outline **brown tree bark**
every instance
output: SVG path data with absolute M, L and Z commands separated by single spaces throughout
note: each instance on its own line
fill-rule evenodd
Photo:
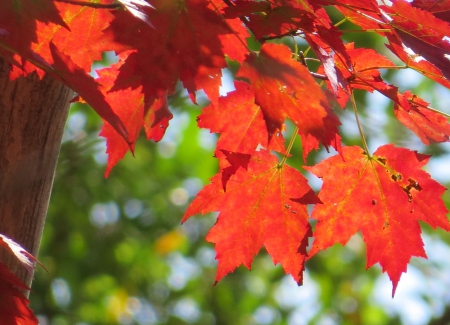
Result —
M 37 256 L 53 181 L 55 168 L 59 152 L 64 126 L 67 116 L 72 91 L 60 82 L 47 76 L 40 80 L 34 73 L 26 78 L 22 77 L 14 81 L 10 81 L 8 75 L 10 65 L 0 59 L 0 233 L 10 237 L 25 248 L 33 255 Z M 4 263 L 30 287 L 32 278 L 10 253 L 4 249 L 0 249 L 0 261 Z

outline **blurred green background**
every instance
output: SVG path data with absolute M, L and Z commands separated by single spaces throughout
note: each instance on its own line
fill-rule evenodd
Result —
M 391 298 L 391 284 L 378 266 L 365 271 L 365 247 L 359 234 L 353 237 L 346 247 L 335 246 L 308 261 L 303 287 L 298 287 L 263 250 L 254 260 L 252 272 L 242 267 L 213 287 L 216 262 L 213 246 L 203 239 L 217 218 L 215 214 L 193 217 L 181 226 L 180 221 L 190 201 L 217 171 L 217 163 L 213 156 L 216 135 L 196 127 L 196 118 L 200 113 L 200 106 L 192 105 L 182 89 L 170 101 L 170 107 L 174 115 L 164 139 L 157 144 L 140 139 L 136 146 L 136 158 L 129 154 L 114 168 L 108 179 L 103 177 L 106 159 L 104 141 L 98 135 L 101 121 L 89 107 L 79 104 L 72 105 L 65 132 L 39 258 L 48 270 L 38 269 L 31 294 L 31 305 L 42 325 L 151 324 L 203 324 L 258 325 L 278 324 L 301 325 L 365 324 L 369 325 L 392 324 L 450 324 L 450 236 L 441 231 L 434 232 L 424 225 L 424 239 L 429 260 L 413 259 L 407 274 L 402 277 L 395 298 Z M 358 93 L 358 105 L 371 150 L 389 142 L 434 155 L 428 171 L 446 186 L 450 186 L 450 147 L 446 145 L 423 146 L 418 139 L 394 119 L 391 104 L 380 95 Z M 413 71 L 385 72 L 385 77 L 403 90 L 412 89 L 435 107 L 448 113 L 449 91 L 425 80 Z M 345 144 L 361 144 L 352 111 L 338 111 L 343 123 L 342 132 Z M 298 142 L 288 163 L 298 168 L 303 165 Z M 360 34 L 355 36 L 357 47 L 380 40 Z M 321 150 L 309 158 L 308 165 L 334 154 Z M 320 189 L 320 181 L 311 175 L 307 175 L 316 191 Z

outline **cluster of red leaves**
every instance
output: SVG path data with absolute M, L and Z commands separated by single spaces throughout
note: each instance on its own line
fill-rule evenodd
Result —
M 0 55 L 12 64 L 11 79 L 36 71 L 40 76 L 47 73 L 63 81 L 96 110 L 105 122 L 101 135 L 106 137 L 109 157 L 106 173 L 132 148 L 143 127 L 148 139 L 160 140 L 172 117 L 167 104 L 167 97 L 174 93 L 176 84 L 180 80 L 195 103 L 197 91 L 203 90 L 212 102 L 199 117 L 199 126 L 220 134 L 216 151 L 221 170 L 199 194 L 187 211 L 184 220 L 194 214 L 220 210 L 217 223 L 206 238 L 216 244 L 218 265 L 217 281 L 241 264 L 250 268 L 254 256 L 264 245 L 272 258 L 301 284 L 305 259 L 336 243 L 345 244 L 352 235 L 361 230 L 367 247 L 367 268 L 378 262 L 392 280 L 394 289 L 412 256 L 425 257 L 418 219 L 450 231 L 446 208 L 440 198 L 445 189 L 421 169 L 430 157 L 390 145 L 382 146 L 373 155 L 358 147 L 342 147 L 339 132 L 340 121 L 331 108 L 332 97 L 343 109 L 351 98 L 354 89 L 379 92 L 393 101 L 395 117 L 426 143 L 449 141 L 450 129 L 447 119 L 430 108 L 426 102 L 411 92 L 400 93 L 398 88 L 383 81 L 379 69 L 396 67 L 394 63 L 372 49 L 355 47 L 342 41 L 342 33 L 329 18 L 329 10 L 337 10 L 349 21 L 363 30 L 373 30 L 386 38 L 388 48 L 408 67 L 449 88 L 450 22 L 447 14 L 450 9 L 450 1 L 397 0 L 388 5 L 379 5 L 376 0 L 277 0 L 271 1 L 233 0 L 82 0 L 5 0 L 0 6 Z M 293 123 L 302 142 L 303 158 L 321 145 L 335 148 L 339 154 L 306 169 L 323 179 L 323 186 L 318 196 L 311 190 L 302 174 L 279 160 L 273 151 L 288 156 L 282 134 L 287 118 Z M 269 41 L 288 36 L 301 37 L 308 43 L 321 65 L 317 71 L 311 71 L 301 54 L 285 45 Z M 219 97 L 222 72 L 228 65 L 227 60 L 233 60 L 240 64 L 234 91 Z M 115 51 L 120 62 L 97 72 L 97 79 L 89 74 L 93 61 L 98 60 L 104 51 Z M 312 235 L 306 204 L 316 204 L 311 217 L 319 221 Z M 260 52 L 250 51 L 246 41 L 251 35 L 262 44 Z M 328 91 L 320 87 L 315 78 L 326 80 Z M 311 251 L 307 253 L 308 237 L 314 237 Z
M 31 325 L 38 324 L 38 320 L 34 314 L 28 306 L 29 302 L 27 298 L 22 294 L 30 289 L 2 263 L 0 263 L 0 293 L 1 297 L 0 302 L 0 310 L 1 320 L 3 324 Z M 32 274 L 34 270 L 36 259 L 18 244 L 11 239 L 5 236 L 0 234 L 0 245 L 14 255 L 28 271 Z

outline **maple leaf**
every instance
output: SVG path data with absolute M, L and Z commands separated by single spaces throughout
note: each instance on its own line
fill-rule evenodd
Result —
M 53 0 L 5 0 L 0 2 L 0 28 L 2 37 L 0 37 L 0 45 L 10 51 L 17 51 L 26 58 L 36 58 L 30 49 L 32 42 L 37 42 L 36 29 L 36 25 L 37 21 L 47 23 L 52 22 L 59 25 L 67 27 L 60 16 Z
M 397 87 L 380 82 L 376 84 L 372 84 L 376 90 L 392 100 L 394 103 L 394 113 L 396 117 L 401 123 L 412 131 L 421 139 L 424 144 L 428 145 L 431 143 L 448 141 L 450 134 L 450 125 L 446 117 L 445 117 L 439 112 L 432 109 L 427 102 L 423 101 L 422 99 L 408 91 L 403 94 L 399 92 Z
M 383 271 L 388 274 L 393 284 L 393 296 L 401 275 L 405 271 L 412 256 L 426 257 L 421 236 L 419 220 L 424 221 L 434 228 L 439 227 L 449 231 L 450 224 L 446 216 L 447 211 L 441 198 L 445 188 L 437 182 L 431 179 L 429 175 L 421 169 L 429 160 L 429 156 L 402 148 L 397 148 L 392 145 L 383 145 L 370 158 L 360 147 L 344 147 L 342 157 L 338 155 L 325 160 L 314 166 L 305 168 L 323 180 L 323 185 L 318 197 L 322 203 L 315 206 L 312 217 L 318 220 L 310 256 L 336 243 L 345 244 L 356 232 L 361 231 L 367 246 L 367 268 L 379 262 Z
M 435 66 L 440 69 L 444 76 L 450 80 L 450 73 L 448 56 L 450 53 L 450 44 L 448 41 L 448 35 L 450 35 L 450 24 L 436 17 L 430 12 L 414 7 L 406 1 L 395 1 L 391 7 L 383 6 L 383 10 L 390 14 L 390 19 L 388 23 L 393 27 L 405 45 L 424 58 Z
M 368 30 L 372 29 L 377 31 L 378 29 L 382 28 L 381 25 L 383 21 L 381 12 L 376 0 L 346 0 L 342 1 L 328 0 L 318 1 L 328 5 L 332 4 L 337 9 L 344 15 L 346 19 L 350 21 L 364 30 Z
M 248 84 L 241 81 L 235 81 L 235 86 L 236 90 L 227 94 L 227 96 L 220 97 L 217 104 L 212 103 L 207 107 L 203 109 L 203 113 L 198 118 L 198 127 L 207 128 L 214 132 L 221 133 L 220 137 L 217 143 L 216 151 L 224 150 L 248 154 L 252 154 L 259 145 L 270 150 L 276 150 L 280 152 L 284 152 L 283 139 L 281 133 L 270 138 L 270 140 L 263 114 L 261 108 L 255 104 L 255 96 L 252 87 Z
M 171 113 L 168 107 L 167 96 L 163 96 L 162 98 L 156 100 L 151 107 L 144 110 L 144 126 L 146 134 L 148 140 L 152 140 L 156 142 L 160 141 L 163 137 L 171 119 L 173 118 L 173 114 Z
M 132 143 L 131 149 L 134 150 L 134 144 L 143 125 L 144 111 L 144 97 L 141 91 L 141 87 L 136 89 L 127 89 L 111 91 L 119 71 L 118 70 L 123 63 L 122 60 L 108 68 L 96 70 L 99 77 L 96 81 L 101 85 L 101 95 L 111 108 L 114 113 L 120 119 L 127 131 L 128 142 L 115 130 L 110 123 L 104 123 L 100 135 L 106 138 L 108 159 L 104 177 L 108 176 L 112 168 L 119 160 L 123 158 L 126 153 L 130 148 L 130 143 Z
M 353 67 L 353 71 L 345 70 L 346 63 L 344 63 L 340 57 L 335 57 L 335 66 L 343 73 L 343 77 L 347 80 L 350 87 L 354 89 L 362 89 L 371 92 L 376 90 L 395 101 L 397 98 L 398 89 L 395 87 L 387 84 L 383 81 L 379 69 L 384 68 L 395 67 L 395 64 L 382 55 L 371 49 L 362 48 L 354 49 L 354 43 L 349 43 L 345 45 Z M 338 102 L 343 108 L 349 99 L 348 92 L 338 89 L 337 96 Z
M 128 137 L 126 141 L 121 134 L 117 133 L 116 129 L 105 120 L 100 135 L 106 138 L 108 159 L 105 174 L 106 178 L 116 164 L 130 149 L 134 153 L 134 145 L 143 126 L 144 127 L 147 138 L 156 142 L 161 140 L 173 116 L 168 107 L 167 98 L 164 94 L 161 98 L 155 100 L 150 107 L 145 105 L 144 95 L 141 86 L 135 89 L 129 88 L 112 91 L 124 61 L 132 51 L 127 52 L 123 52 L 120 56 L 119 62 L 110 66 L 110 67 L 97 70 L 98 77 L 96 81 L 101 87 L 101 92 L 105 100 L 124 125 L 127 131 Z
M 413 6 L 427 11 L 433 13 L 434 16 L 445 21 L 450 22 L 449 12 L 450 10 L 449 1 L 447 0 L 442 0 L 438 1 L 434 0 L 414 0 L 412 3 Z
M 51 42 L 58 50 L 66 55 L 70 56 L 71 60 L 79 67 L 89 74 L 94 60 L 102 60 L 102 52 L 99 48 L 98 43 L 103 42 L 103 30 L 106 29 L 114 18 L 110 10 L 101 10 L 86 6 L 57 2 L 56 5 L 66 26 L 54 23 L 37 22 L 36 30 L 37 34 L 37 39 L 31 48 L 34 52 L 38 54 L 51 64 L 53 63 L 50 47 Z M 102 0 L 97 3 L 104 4 L 111 3 L 111 0 Z
M 41 64 L 46 67 L 48 63 L 42 58 L 38 58 L 37 62 L 32 63 L 24 59 L 24 58 L 17 54 L 12 55 L 11 58 L 8 53 L 5 59 L 12 65 L 10 70 L 9 75 L 10 80 L 14 80 L 22 76 L 26 76 L 32 72 L 36 72 L 36 73 L 41 80 L 45 75 L 45 71 L 39 68 L 38 65 Z
M 0 292 L 2 299 L 0 299 L 0 311 L 3 324 L 37 325 L 39 323 L 36 317 L 28 306 L 29 301 L 20 290 L 21 289 L 29 290 L 29 288 L 23 285 L 21 281 L 12 273 L 9 270 L 3 263 L 0 263 Z
M 395 115 L 400 122 L 410 129 L 426 144 L 433 142 L 439 142 L 448 141 L 450 133 L 450 126 L 446 118 L 437 112 L 432 111 L 428 108 L 428 104 L 418 97 L 410 92 L 403 94 L 399 93 L 398 88 L 394 86 L 386 84 L 382 79 L 378 68 L 395 66 L 392 62 L 380 54 L 371 49 L 354 49 L 352 42 L 346 45 L 354 66 L 354 71 L 353 75 L 346 74 L 347 79 L 349 79 L 352 87 L 371 91 L 376 90 L 390 99 L 394 102 L 394 111 Z M 335 63 L 339 66 L 341 62 Z
M 48 71 L 53 73 L 53 76 L 59 79 L 62 79 L 64 83 L 77 92 L 102 118 L 108 122 L 125 141 L 129 144 L 133 142 L 129 138 L 128 133 L 123 123 L 113 110 L 110 105 L 105 99 L 99 88 L 101 88 L 99 84 L 83 70 L 71 61 L 69 57 L 62 53 L 52 44 L 49 45 L 54 59 L 54 71 L 50 70 Z
M 212 179 L 212 183 L 206 186 L 198 195 L 188 209 L 182 221 L 184 221 L 194 214 L 215 211 L 220 211 L 217 222 L 206 237 L 207 240 L 216 244 L 217 259 L 219 260 L 216 282 L 242 264 L 250 268 L 254 257 L 264 245 L 268 252 L 272 256 L 274 263 L 281 263 L 286 273 L 291 274 L 298 283 L 302 283 L 302 276 L 306 254 L 307 238 L 310 234 L 306 204 L 318 202 L 315 195 L 300 172 L 286 165 L 280 165 L 277 158 L 265 150 L 257 151 L 253 156 L 242 155 L 237 159 L 229 159 L 229 164 L 236 166 L 236 172 L 229 178 L 225 191 L 222 185 L 222 174 L 218 174 Z
M 121 73 L 118 77 L 118 87 L 135 87 L 142 85 L 146 99 L 146 105 L 151 105 L 154 100 L 167 93 L 171 94 L 179 78 L 195 102 L 195 91 L 203 89 L 211 100 L 217 100 L 221 81 L 222 69 L 227 66 L 219 35 L 234 35 L 234 33 L 224 21 L 219 13 L 208 7 L 208 2 L 203 0 L 167 1 L 163 0 L 151 1 L 155 9 L 150 9 L 145 11 L 155 28 L 151 27 L 123 11 L 114 11 L 115 19 L 105 31 L 107 41 L 103 50 L 113 50 L 120 52 L 136 48 L 136 52 L 129 56 L 121 69 Z
M 234 60 L 241 62 L 244 60 L 246 55 L 249 51 L 247 44 L 246 39 L 251 37 L 248 29 L 244 25 L 242 21 L 238 16 L 232 17 L 225 17 L 225 11 L 229 8 L 224 1 L 220 0 L 210 0 L 208 7 L 215 11 L 217 13 L 223 18 L 225 23 L 231 32 L 232 33 L 219 34 L 218 36 L 222 44 L 223 48 L 223 52 L 227 55 L 229 59 Z M 234 6 L 230 7 L 233 8 Z
M 392 35 L 387 34 L 387 37 L 390 43 L 385 46 L 390 50 L 405 63 L 409 67 L 424 75 L 426 77 L 437 82 L 446 87 L 450 89 L 450 81 L 446 79 L 441 70 L 426 60 L 421 57 L 420 54 L 412 53 L 406 49 L 405 49 L 403 44 L 399 37 Z
M 166 94 L 155 100 L 151 106 L 146 106 L 144 96 L 142 92 L 142 86 L 135 89 L 129 88 L 124 89 L 112 90 L 120 72 L 120 68 L 124 63 L 126 59 L 134 51 L 128 51 L 121 54 L 119 58 L 119 62 L 110 66 L 110 67 L 97 70 L 98 77 L 96 81 L 100 86 L 101 93 L 105 100 L 124 125 L 127 131 L 128 139 L 126 140 L 117 131 L 114 127 L 105 120 L 100 135 L 106 138 L 108 159 L 105 174 L 106 178 L 118 161 L 131 149 L 134 155 L 134 145 L 143 126 L 148 140 L 160 141 L 164 135 L 169 123 L 173 116 L 168 107 Z
M 421 139 L 424 144 L 428 145 L 433 142 L 444 142 L 449 140 L 450 136 L 450 125 L 447 118 L 437 112 L 432 111 L 428 108 L 430 104 L 408 91 L 403 94 L 404 95 L 398 94 L 397 98 L 398 98 L 394 106 L 394 111 L 395 115 L 400 122 L 410 129 Z
M 219 35 L 219 38 L 223 46 L 223 52 L 227 55 L 229 59 L 234 60 L 240 62 L 244 61 L 247 54 L 249 52 L 246 43 L 246 39 L 250 37 L 248 30 L 242 23 L 239 19 L 226 19 L 226 23 L 234 33 L 228 34 Z
M 0 293 L 1 297 L 0 302 L 0 312 L 2 323 L 7 324 L 37 325 L 39 321 L 28 306 L 29 302 L 21 290 L 31 290 L 2 263 L 0 263 Z M 32 274 L 34 270 L 36 259 L 22 247 L 11 239 L 4 235 L 0 234 L 0 245 L 8 250 L 17 258 L 30 274 Z
M 371 49 L 363 49 L 365 48 L 354 49 L 352 42 L 346 45 L 348 53 L 351 58 L 354 69 L 354 73 L 344 71 L 344 77 L 349 80 L 352 87 L 367 90 L 371 92 L 375 90 L 386 96 L 394 102 L 394 111 L 395 115 L 400 122 L 411 130 L 427 145 L 433 142 L 441 142 L 448 141 L 450 134 L 450 125 L 445 117 L 440 114 L 429 109 L 429 104 L 424 101 L 417 96 L 408 91 L 403 94 L 399 93 L 398 88 L 384 82 L 378 69 L 384 67 L 394 67 L 395 65 L 389 60 L 380 54 Z M 336 67 L 342 67 L 343 65 L 341 60 L 336 60 Z M 345 94 L 341 93 L 339 95 L 346 100 Z M 341 105 L 345 104 L 345 101 L 340 101 Z
M 269 3 L 264 1 L 259 2 L 247 1 L 236 1 L 233 6 L 227 7 L 224 11 L 225 17 L 246 17 L 246 25 L 255 35 L 256 39 L 261 39 L 266 36 L 271 37 L 282 35 L 287 35 L 291 33 L 296 32 L 300 29 L 313 30 L 314 28 L 313 22 L 316 15 L 304 10 L 290 6 L 283 5 L 273 6 Z
M 387 84 L 383 80 L 379 71 L 380 68 L 395 67 L 395 64 L 382 55 L 371 49 L 361 48 L 354 49 L 354 43 L 349 43 L 345 45 L 347 53 L 351 61 L 352 71 L 346 69 L 347 64 L 339 57 L 335 55 L 334 60 L 336 67 L 343 75 L 341 78 L 345 79 L 352 88 L 363 89 L 372 92 L 375 90 L 383 89 L 387 88 Z M 341 91 L 337 94 L 342 98 L 340 101 L 341 106 L 343 107 L 348 99 L 348 94 L 344 93 Z M 344 89 L 344 86 L 339 88 Z M 332 86 L 328 87 L 333 89 Z
M 286 45 L 265 43 L 262 48 L 259 55 L 249 55 L 237 73 L 237 77 L 243 77 L 249 80 L 255 90 L 255 101 L 262 109 L 270 136 L 279 133 L 286 118 L 288 118 L 299 128 L 299 132 L 303 138 L 304 158 L 314 148 L 318 148 L 319 141 L 326 147 L 331 145 L 339 151 L 340 145 L 340 138 L 338 134 L 339 118 L 332 112 L 326 97 L 309 72 L 307 68 L 297 61 L 292 60 L 292 53 Z
M 361 48 L 355 50 L 352 42 L 346 45 L 348 53 L 351 58 L 354 69 L 353 73 L 344 70 L 344 76 L 350 83 L 353 88 L 364 89 L 371 92 L 375 90 L 386 96 L 394 102 L 394 111 L 395 115 L 400 122 L 411 130 L 427 145 L 433 142 L 441 142 L 448 141 L 450 134 L 450 126 L 446 118 L 437 112 L 431 111 L 427 103 L 415 95 L 412 95 L 411 92 L 399 93 L 398 88 L 384 82 L 378 69 L 384 67 L 394 67 L 395 65 L 385 57 L 371 49 Z M 343 67 L 342 60 L 335 60 L 338 68 Z M 342 92 L 337 94 L 342 98 L 347 99 Z M 345 104 L 345 101 L 340 101 L 340 105 Z

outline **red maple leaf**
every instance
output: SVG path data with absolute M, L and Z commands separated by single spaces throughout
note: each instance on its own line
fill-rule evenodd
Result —
M 148 140 L 152 140 L 156 142 L 160 141 L 163 137 L 171 119 L 172 119 L 173 115 L 170 111 L 168 105 L 167 96 L 162 96 L 162 98 L 155 100 L 152 106 L 144 110 L 144 127 L 146 135 Z
M 118 63 L 106 68 L 97 71 L 99 77 L 96 81 L 101 85 L 101 95 L 111 108 L 115 115 L 120 119 L 127 131 L 128 141 L 123 138 L 110 123 L 105 122 L 100 135 L 106 138 L 107 144 L 107 148 L 108 160 L 105 172 L 105 177 L 108 176 L 112 168 L 119 160 L 123 158 L 126 153 L 130 148 L 131 142 L 131 149 L 134 150 L 134 144 L 143 125 L 144 111 L 144 97 L 141 91 L 141 87 L 134 89 L 129 88 L 115 91 L 111 91 L 117 76 L 119 72 L 118 68 L 124 63 L 120 60 Z
M 0 2 L 0 47 L 6 48 L 9 51 L 16 51 L 22 56 L 27 59 L 33 58 L 39 60 L 38 56 L 34 56 L 31 50 L 31 46 L 33 42 L 37 42 L 36 27 L 37 22 L 49 23 L 52 22 L 59 25 L 67 27 L 60 16 L 53 0 L 23 0 L 19 1 L 11 0 L 5 0 Z M 2 52 L 2 54 L 7 52 Z
M 408 91 L 403 94 L 404 95 L 398 94 L 397 98 L 398 98 L 394 106 L 394 111 L 395 115 L 400 122 L 410 129 L 421 139 L 424 144 L 428 145 L 434 142 L 445 142 L 449 140 L 450 136 L 450 125 L 446 117 L 439 113 L 429 109 L 429 104 L 409 91 Z
M 441 70 L 431 63 L 421 57 L 421 53 L 415 53 L 410 51 L 406 52 L 407 50 L 405 49 L 401 40 L 398 36 L 386 34 L 390 44 L 386 44 L 386 47 L 390 50 L 397 56 L 406 64 L 411 68 L 422 74 L 426 77 L 439 83 L 448 88 L 450 88 L 450 82 L 444 75 Z
M 373 29 L 378 30 L 383 22 L 382 15 L 378 4 L 376 0 L 318 0 L 317 2 L 322 5 L 334 5 L 336 9 L 342 12 L 346 19 L 359 26 L 364 30 Z M 382 32 L 378 32 L 382 34 Z
M 380 74 L 379 69 L 390 67 L 395 67 L 395 64 L 382 55 L 371 49 L 361 48 L 354 49 L 354 43 L 349 43 L 345 45 L 347 53 L 351 61 L 352 71 L 348 71 L 347 66 L 340 57 L 335 56 L 335 65 L 343 75 L 352 88 L 363 89 L 372 92 L 379 89 L 383 89 L 387 87 Z M 348 95 L 340 93 L 343 99 L 341 105 L 345 103 L 348 99 Z
M 221 81 L 221 70 L 227 66 L 220 36 L 227 35 L 235 35 L 219 13 L 209 7 L 208 2 L 203 0 L 168 1 L 159 0 L 151 2 L 155 9 L 149 9 L 146 13 L 154 28 L 125 11 L 114 11 L 115 19 L 105 32 L 107 36 L 104 50 L 111 50 L 122 51 L 136 48 L 136 52 L 129 56 L 121 69 L 117 87 L 136 87 L 142 84 L 146 105 L 150 105 L 156 99 L 167 93 L 171 94 L 177 81 L 181 80 L 195 102 L 195 94 L 197 90 L 203 89 L 211 100 L 217 100 Z
M 264 245 L 268 252 L 272 257 L 275 263 L 281 263 L 286 273 L 291 274 L 298 283 L 302 283 L 302 276 L 306 254 L 307 238 L 310 234 L 306 204 L 317 203 L 317 198 L 300 172 L 286 165 L 281 165 L 276 157 L 264 150 L 256 152 L 253 156 L 241 155 L 239 159 L 229 159 L 229 164 L 236 167 L 236 172 L 229 178 L 225 191 L 222 185 L 222 176 L 220 172 L 212 180 L 211 184 L 206 186 L 198 195 L 186 212 L 183 221 L 194 214 L 215 211 L 220 211 L 216 225 L 212 229 L 205 239 L 216 244 L 217 259 L 219 260 L 216 282 L 243 263 L 249 269 L 254 257 Z
M 449 231 L 450 224 L 446 216 L 447 211 L 441 198 L 445 188 L 431 178 L 422 168 L 429 161 L 429 156 L 402 148 L 397 148 L 392 145 L 381 146 L 371 158 L 358 147 L 344 147 L 342 157 L 338 155 L 330 158 L 312 167 L 304 167 L 323 180 L 323 185 L 318 197 L 323 203 L 315 206 L 312 217 L 318 220 L 310 256 L 336 243 L 345 244 L 356 232 L 361 231 L 367 246 L 367 268 L 379 262 L 382 267 L 383 272 L 387 272 L 393 284 L 393 295 L 400 278 L 412 256 L 426 257 L 421 236 L 419 220 L 424 221 L 434 228 L 439 227 Z
M 134 142 L 130 138 L 126 129 L 122 121 L 113 110 L 110 105 L 106 100 L 100 89 L 101 85 L 91 77 L 83 70 L 75 64 L 73 62 L 69 57 L 61 52 L 51 43 L 50 47 L 54 61 L 54 70 L 49 70 L 53 76 L 63 81 L 67 85 L 78 93 L 82 98 L 88 102 L 97 113 L 113 127 L 116 131 L 128 144 L 132 144 Z
M 280 132 L 285 119 L 288 118 L 299 128 L 299 132 L 303 138 L 304 158 L 314 148 L 318 148 L 319 142 L 327 147 L 331 145 L 339 151 L 340 145 L 340 138 L 338 134 L 339 118 L 332 112 L 326 97 L 309 72 L 307 68 L 299 62 L 293 60 L 291 51 L 285 45 L 268 43 L 263 45 L 259 55 L 249 55 L 236 76 L 248 79 L 254 88 L 255 94 L 255 101 L 262 109 L 270 136 Z
M 335 64 L 339 71 L 342 71 L 343 76 L 347 81 L 350 87 L 354 89 L 362 89 L 371 92 L 376 90 L 393 100 L 396 100 L 397 88 L 393 86 L 386 84 L 382 78 L 379 69 L 384 68 L 395 67 L 395 64 L 382 55 L 371 49 L 361 48 L 355 49 L 353 43 L 346 44 L 347 53 L 351 61 L 352 71 L 345 69 L 346 65 L 340 57 L 335 56 Z M 342 88 L 338 88 L 337 98 L 340 105 L 344 107 L 349 98 L 348 92 L 345 92 Z M 332 87 L 329 80 L 327 83 L 330 89 Z
M 450 22 L 450 18 L 449 14 L 450 10 L 450 1 L 446 0 L 438 0 L 440 1 L 432 0 L 414 0 L 412 3 L 413 6 L 427 11 L 433 13 L 433 15 L 440 19 Z
M 0 310 L 1 320 L 3 324 L 38 325 L 38 320 L 29 307 L 28 308 L 29 301 L 24 295 L 22 291 L 25 290 L 31 290 L 2 263 L 0 263 Z M 5 236 L 0 234 L 0 246 L 4 247 L 14 255 L 31 274 L 34 270 L 36 259 L 18 244 L 11 239 Z
M 210 5 L 208 6 L 221 15 L 225 18 L 224 23 L 228 26 L 231 33 L 219 34 L 218 36 L 223 46 L 223 52 L 227 55 L 229 59 L 234 60 L 241 62 L 245 60 L 245 56 L 249 51 L 246 40 L 251 37 L 249 31 L 246 27 L 238 17 L 240 15 L 236 15 L 233 17 L 226 17 L 225 13 L 229 8 L 233 8 L 235 7 L 228 7 L 223 0 L 210 0 Z M 246 1 L 249 5 L 252 2 Z
M 250 38 L 250 34 L 247 29 L 242 23 L 240 19 L 226 19 L 226 23 L 234 33 L 228 34 L 219 35 L 219 39 L 220 39 L 223 46 L 223 52 L 227 55 L 229 59 L 234 60 L 240 62 L 244 61 L 246 56 L 249 51 L 246 43 L 246 39 Z
M 12 273 L 9 270 L 4 264 L 0 263 L 0 293 L 1 297 L 0 302 L 0 309 L 1 319 L 3 324 L 38 325 L 38 320 L 29 307 L 28 308 L 29 301 L 20 290 L 29 290 L 29 288 L 22 284 L 22 282 Z
M 390 19 L 388 22 L 394 29 L 404 44 L 418 55 L 424 58 L 438 68 L 448 80 L 450 77 L 450 73 L 448 56 L 450 55 L 450 44 L 448 41 L 448 35 L 450 35 L 450 24 L 447 22 L 435 17 L 432 13 L 415 7 L 406 1 L 395 1 L 391 7 L 383 6 L 383 10 L 390 14 Z M 395 36 L 389 36 L 390 40 L 394 40 Z M 420 62 L 419 58 L 413 61 Z
M 105 175 L 106 178 L 114 166 L 130 149 L 134 152 L 134 145 L 143 126 L 144 127 L 147 138 L 156 142 L 161 140 L 173 116 L 169 110 L 166 95 L 156 99 L 150 107 L 146 107 L 142 87 L 112 90 L 114 86 L 121 67 L 124 63 L 124 58 L 126 59 L 131 52 L 123 52 L 118 63 L 114 64 L 107 68 L 101 69 L 96 71 L 99 77 L 95 80 L 101 87 L 102 95 L 113 111 L 123 123 L 127 131 L 128 138 L 127 142 L 106 119 L 100 135 L 106 138 L 108 159 Z
M 310 12 L 290 6 L 283 5 L 271 6 L 271 4 L 263 1 L 259 2 L 249 1 L 237 1 L 234 6 L 224 9 L 225 17 L 246 17 L 247 19 L 246 25 L 250 30 L 254 32 L 256 38 L 260 39 L 266 36 L 273 37 L 279 35 L 287 35 L 300 29 L 313 30 L 313 23 L 315 15 Z
M 353 42 L 346 45 L 354 68 L 354 72 L 344 71 L 344 76 L 349 80 L 350 84 L 353 88 L 364 89 L 371 92 L 375 90 L 386 96 L 394 102 L 394 111 L 395 115 L 400 122 L 411 130 L 427 145 L 433 142 L 441 142 L 448 141 L 450 134 L 450 125 L 445 117 L 437 112 L 431 110 L 428 104 L 417 96 L 408 91 L 403 94 L 399 92 L 397 87 L 389 85 L 384 82 L 378 69 L 385 67 L 394 67 L 395 65 L 389 60 L 380 54 L 371 49 L 366 49 L 362 48 L 356 49 L 353 48 Z M 343 65 L 341 60 L 336 60 L 336 66 L 342 68 Z M 346 99 L 345 94 L 339 93 L 342 98 Z M 343 100 L 341 104 L 346 103 Z
M 281 133 L 270 138 L 270 140 L 263 114 L 261 108 L 255 104 L 255 96 L 251 85 L 237 80 L 235 83 L 236 90 L 227 94 L 227 96 L 220 97 L 217 104 L 212 103 L 207 107 L 203 109 L 203 113 L 198 118 L 198 126 L 209 129 L 213 132 L 221 133 L 220 137 L 217 143 L 216 150 L 224 150 L 248 154 L 252 154 L 259 145 L 270 150 L 276 150 L 280 152 L 284 152 L 283 139 Z
M 53 60 L 50 49 L 50 43 L 52 43 L 63 53 L 69 56 L 75 64 L 88 73 L 90 72 L 94 60 L 102 60 L 102 52 L 97 44 L 102 42 L 103 31 L 110 24 L 114 17 L 109 10 L 101 10 L 86 6 L 57 2 L 56 6 L 60 13 L 67 28 L 59 24 L 51 23 L 37 22 L 37 39 L 32 47 L 33 51 L 43 57 L 48 63 L 53 63 Z M 112 2 L 112 0 L 100 0 L 98 4 L 107 4 Z

